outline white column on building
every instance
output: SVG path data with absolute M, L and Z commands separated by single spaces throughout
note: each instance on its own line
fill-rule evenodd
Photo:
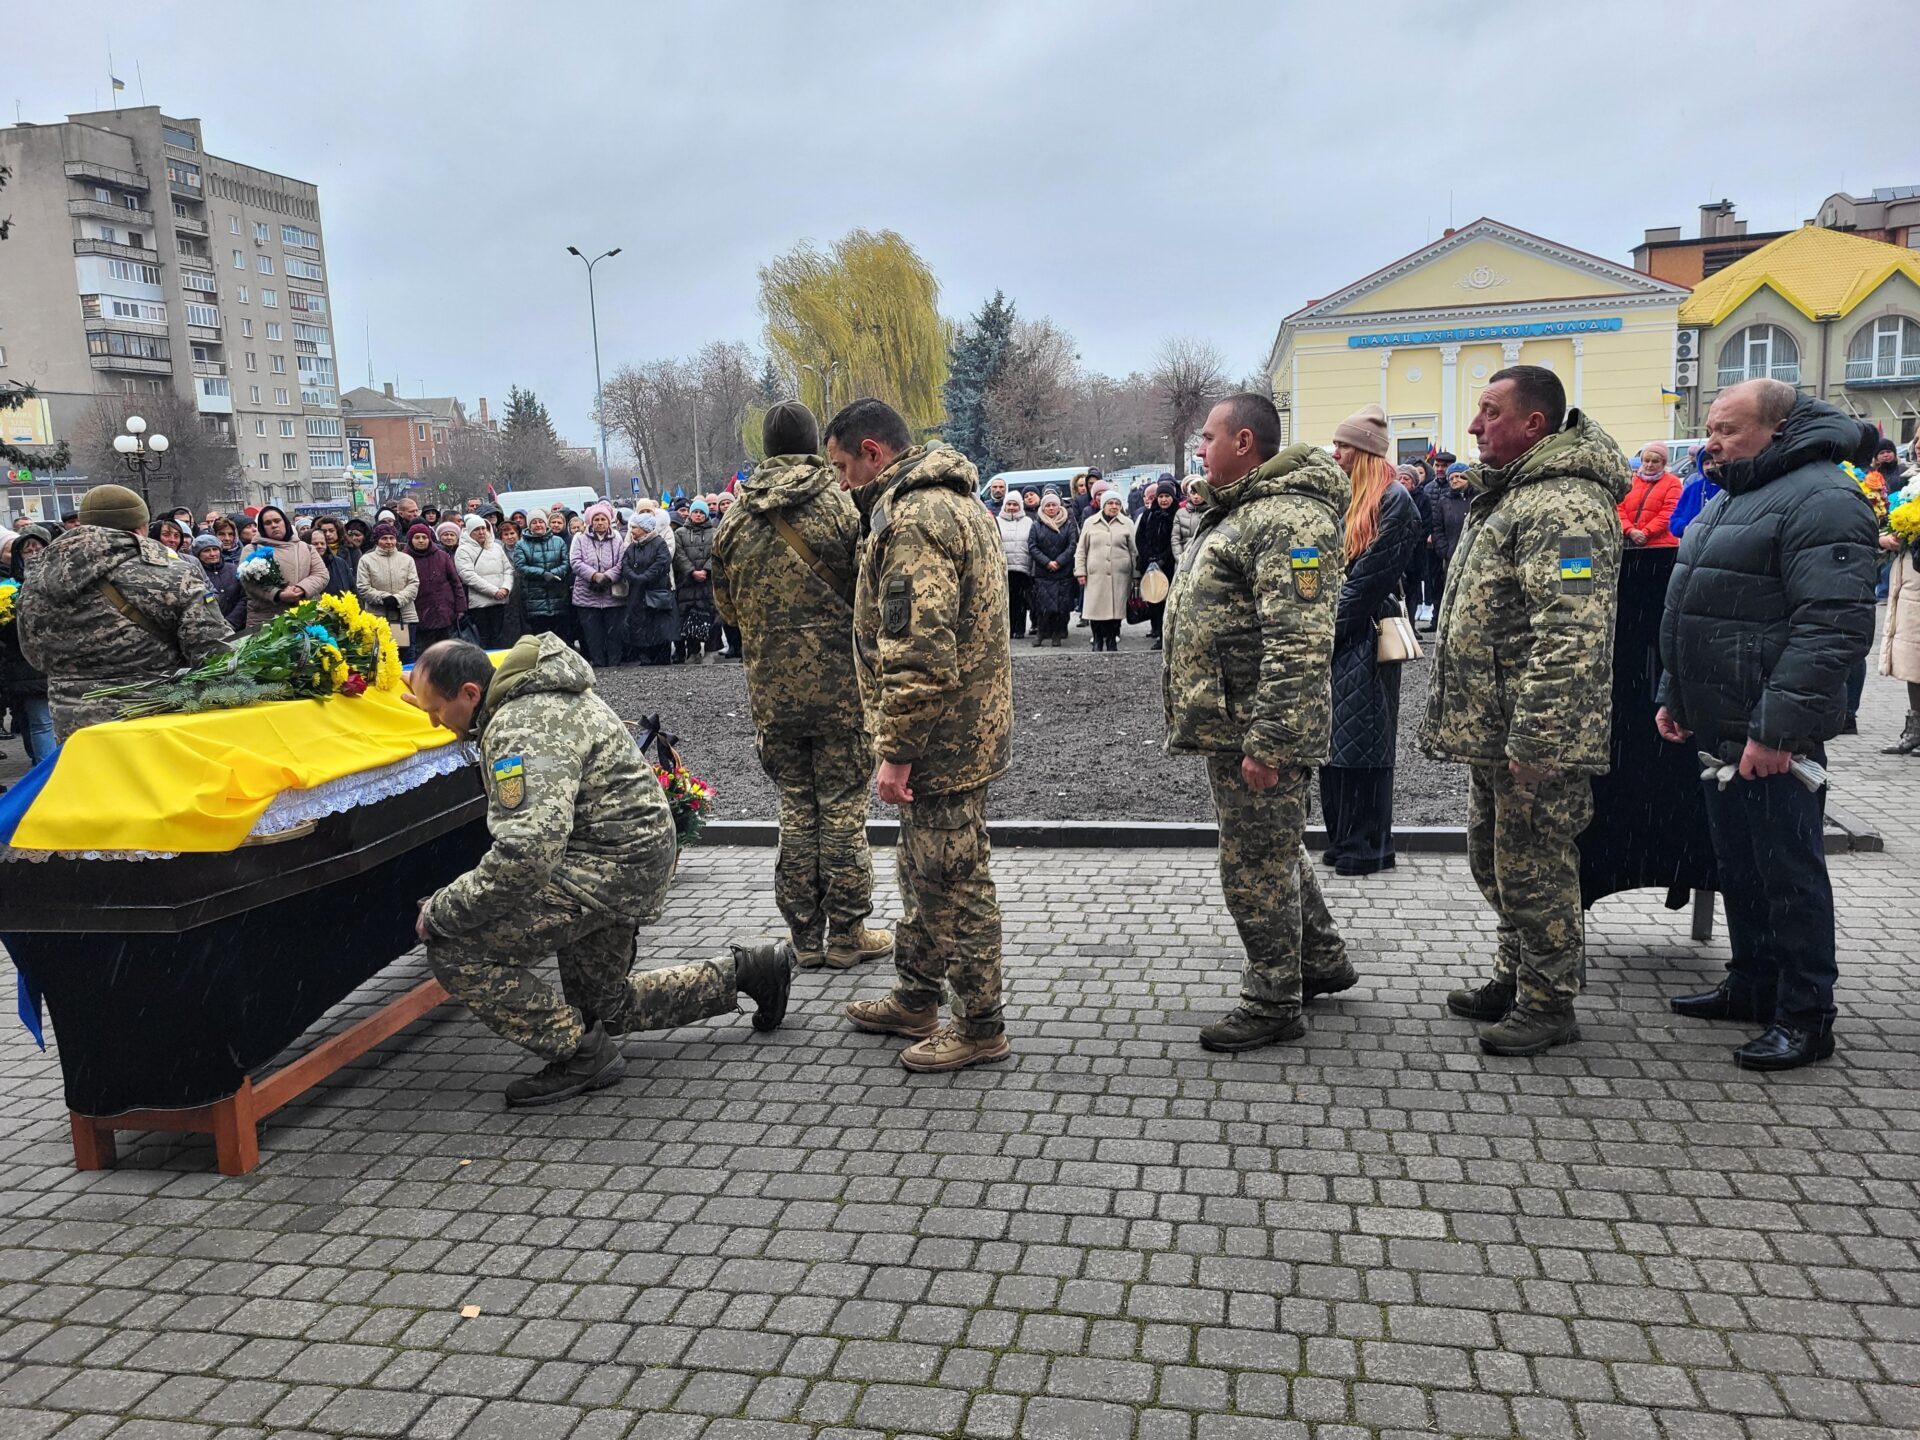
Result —
M 1439 347 L 1442 360 L 1441 383 L 1440 448 L 1451 453 L 1459 453 L 1456 443 L 1455 429 L 1457 416 L 1457 359 L 1461 346 L 1454 344 Z
M 1583 362 L 1584 348 L 1584 337 L 1575 336 L 1571 341 L 1574 357 L 1571 405 L 1577 409 L 1582 403 Z
M 1285 439 L 1288 444 L 1294 443 L 1298 432 L 1298 418 L 1302 412 L 1302 399 L 1300 389 L 1300 369 L 1299 342 L 1296 340 L 1291 362 L 1290 408 Z
M 1380 404 L 1383 412 L 1388 412 L 1388 385 L 1390 360 L 1393 352 L 1390 347 L 1382 350 L 1380 361 Z

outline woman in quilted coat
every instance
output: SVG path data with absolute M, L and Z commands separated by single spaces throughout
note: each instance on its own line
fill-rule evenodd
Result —
M 1417 505 L 1387 460 L 1388 432 L 1384 414 L 1371 405 L 1336 427 L 1333 454 L 1353 483 L 1345 521 L 1345 574 L 1338 600 L 1332 668 L 1332 740 L 1329 760 L 1319 774 L 1320 794 L 1329 843 L 1323 859 L 1341 875 L 1363 875 L 1393 868 L 1392 813 L 1401 665 L 1376 660 L 1376 619 L 1399 612 L 1402 577 L 1413 554 L 1423 545 L 1424 527 Z

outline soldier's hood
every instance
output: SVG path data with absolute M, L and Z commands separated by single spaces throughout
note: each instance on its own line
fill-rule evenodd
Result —
M 1580 478 L 1600 484 L 1616 505 L 1631 489 L 1632 471 L 1625 455 L 1609 435 L 1579 409 L 1570 410 L 1562 430 L 1541 439 L 1533 448 L 1503 468 L 1477 466 L 1469 472 L 1469 487 L 1477 493 L 1495 494 L 1551 479 Z
M 128 531 L 83 524 L 61 535 L 38 557 L 33 570 L 33 586 L 50 599 L 64 604 L 76 601 L 123 566 L 140 561 L 162 567 L 172 562 L 173 553 L 157 542 Z
M 792 508 L 813 498 L 839 481 L 831 465 L 817 454 L 772 456 L 761 462 L 739 487 L 738 503 L 751 513 L 759 514 Z
M 915 447 L 902 454 L 868 489 L 874 493 L 875 498 L 892 498 L 913 490 L 944 487 L 972 496 L 977 493 L 979 481 L 976 469 L 959 450 L 943 444 L 927 447 Z
M 1307 494 L 1331 504 L 1337 513 L 1344 514 L 1352 491 L 1349 478 L 1329 453 L 1312 444 L 1300 443 L 1281 450 L 1253 471 L 1230 485 L 1214 486 L 1204 480 L 1194 488 L 1204 507 L 1224 512 L 1255 499 L 1290 493 Z
M 481 718 L 476 721 L 475 732 L 484 731 L 486 721 L 510 701 L 537 693 L 565 692 L 582 693 L 592 689 L 593 673 L 588 663 L 556 636 L 550 633 L 523 637 L 499 663 L 487 691 Z

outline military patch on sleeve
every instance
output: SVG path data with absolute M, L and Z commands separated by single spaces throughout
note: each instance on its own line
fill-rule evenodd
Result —
M 1320 556 L 1317 547 L 1291 547 L 1289 554 L 1290 570 L 1296 595 L 1303 601 L 1313 601 L 1321 595 Z
M 1563 595 L 1584 595 L 1592 592 L 1592 542 L 1590 536 L 1570 534 L 1561 536 L 1559 541 L 1561 590 Z
M 890 635 L 898 636 L 906 634 L 910 630 L 912 603 L 912 583 L 910 577 L 896 575 L 887 581 L 883 599 L 883 619 L 886 632 Z
M 502 808 L 509 811 L 516 810 L 525 802 L 525 783 L 523 757 L 517 753 L 497 759 L 491 766 L 496 798 Z

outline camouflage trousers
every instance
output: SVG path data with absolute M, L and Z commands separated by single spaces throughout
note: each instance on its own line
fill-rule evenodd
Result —
M 1576 837 L 1587 827 L 1592 815 L 1591 781 L 1587 775 L 1562 776 L 1525 787 L 1504 764 L 1470 766 L 1468 830 L 1468 862 L 1477 885 L 1498 916 L 1498 946 L 1493 977 L 1496 982 L 1516 984 L 1518 998 L 1538 1008 L 1558 1009 L 1579 996 L 1585 979 L 1584 928 Z
M 1288 1019 L 1300 1014 L 1303 1004 L 1303 973 L 1321 977 L 1346 970 L 1346 947 L 1334 924 L 1303 843 L 1312 771 L 1304 768 L 1282 768 L 1276 786 L 1258 794 L 1245 785 L 1239 754 L 1207 756 L 1208 776 L 1218 821 L 1220 878 L 1227 905 L 1247 954 L 1242 984 L 1242 1003 L 1255 1013 Z
M 566 892 L 550 887 L 530 898 L 522 920 L 469 936 L 431 941 L 425 949 L 432 971 L 449 992 L 495 1033 L 549 1060 L 572 1056 L 595 1019 L 613 1035 L 685 1025 L 735 1010 L 737 993 L 732 952 L 698 963 L 653 970 L 634 970 L 637 921 L 587 912 Z M 561 987 L 558 993 L 536 969 L 551 955 L 557 962 Z
M 990 868 L 991 849 L 985 821 L 986 786 L 947 795 L 926 797 L 901 807 L 896 869 L 904 911 L 896 933 L 896 997 L 914 1009 L 937 1004 L 949 992 L 955 1021 L 969 1038 L 990 1038 L 1004 1031 L 1002 999 L 1002 921 Z
M 871 912 L 873 879 L 867 835 L 868 793 L 874 770 L 871 738 L 861 730 L 834 735 L 792 738 L 763 734 L 756 745 L 762 767 L 779 791 L 780 842 L 775 870 L 775 900 L 799 948 L 818 948 L 823 936 L 840 937 L 854 934 Z

